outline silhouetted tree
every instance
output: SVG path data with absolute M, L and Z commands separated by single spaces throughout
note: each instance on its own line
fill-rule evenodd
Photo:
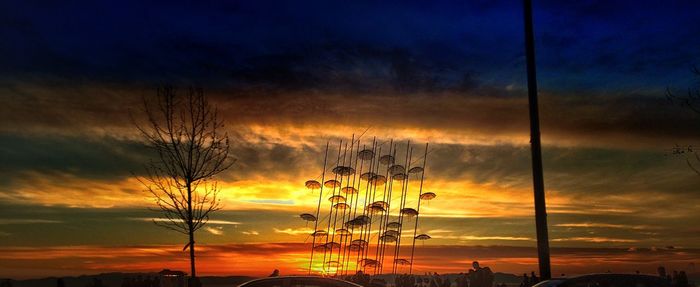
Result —
M 156 225 L 188 235 L 189 239 L 183 250 L 189 248 L 191 275 L 196 281 L 195 254 L 195 232 L 201 228 L 208 222 L 210 214 L 220 209 L 219 190 L 213 177 L 229 168 L 236 161 L 229 156 L 229 142 L 227 133 L 223 131 L 223 123 L 217 114 L 217 110 L 209 105 L 202 89 L 188 88 L 182 96 L 172 87 L 158 88 L 156 98 L 144 97 L 143 104 L 147 122 L 141 124 L 135 121 L 136 126 L 152 149 L 157 153 L 158 157 L 146 165 L 146 175 L 138 178 L 153 197 L 157 206 L 154 210 L 159 211 L 164 217 L 153 221 Z
M 678 95 L 673 93 L 670 88 L 667 88 L 666 95 L 667 99 L 673 103 L 689 109 L 700 116 L 700 70 L 695 66 L 692 70 L 697 82 L 695 87 L 689 87 L 686 94 Z M 700 156 L 694 147 L 690 145 L 685 146 L 677 145 L 673 148 L 673 154 L 684 157 L 688 165 L 696 174 L 700 175 Z

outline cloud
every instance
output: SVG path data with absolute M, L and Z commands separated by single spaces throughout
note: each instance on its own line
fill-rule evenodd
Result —
M 289 228 L 283 229 L 273 228 L 274 232 L 277 233 L 281 233 L 291 235 L 307 235 L 307 236 L 313 232 L 315 232 L 311 229 L 305 228 L 295 228 L 297 229 Z
M 52 173 L 40 173 L 32 171 L 25 171 L 12 178 L 9 183 L 5 183 L 5 188 L 0 191 L 0 201 L 18 204 L 58 205 L 76 207 L 107 208 L 133 206 L 149 206 L 149 201 L 138 181 L 133 178 L 106 180 L 99 180 L 82 177 L 78 174 L 56 172 Z
M 19 224 L 53 224 L 62 223 L 64 222 L 58 220 L 38 219 L 29 219 L 8 218 L 4 219 L 0 219 L 0 225 Z
M 574 237 L 570 238 L 555 238 L 551 241 L 558 242 L 573 242 L 580 241 L 584 242 L 603 243 L 633 243 L 638 242 L 641 240 L 633 239 L 614 238 L 598 237 Z
M 55 7 L 23 3 L 3 6 L 0 32 L 9 44 L 0 46 L 5 61 L 0 66 L 0 173 L 0 203 L 39 212 L 17 218 L 36 219 L 48 217 L 39 211 L 58 210 L 56 217 L 69 217 L 98 209 L 84 218 L 95 220 L 119 210 L 152 206 L 131 173 L 141 173 L 141 165 L 150 158 L 130 120 L 130 112 L 139 120 L 140 97 L 153 95 L 156 84 L 203 85 L 226 122 L 238 163 L 220 178 L 225 211 L 244 216 L 261 228 L 275 228 L 271 241 L 297 240 L 302 222 L 275 222 L 274 212 L 296 214 L 314 209 L 315 197 L 302 183 L 319 175 L 324 144 L 370 128 L 363 144 L 372 136 L 431 143 L 426 188 L 439 196 L 421 208 L 421 226 L 435 231 L 435 241 L 449 245 L 461 240 L 531 244 L 532 205 L 528 118 L 520 24 L 520 5 L 489 2 L 437 3 L 429 9 L 414 3 L 346 4 L 320 2 L 307 5 L 278 3 L 277 10 L 252 2 L 206 6 L 176 4 L 160 8 L 148 3 L 125 3 L 128 11 L 160 11 L 163 17 L 131 17 L 100 3 L 64 4 L 64 13 L 54 13 Z M 697 61 L 698 33 L 697 16 L 673 5 L 615 3 L 611 4 L 548 2 L 537 8 L 543 24 L 539 33 L 538 60 L 544 166 L 553 244 L 629 246 L 628 237 L 637 236 L 639 246 L 657 241 L 696 246 L 700 232 L 685 223 L 698 221 L 697 177 L 678 159 L 663 155 L 673 144 L 698 142 L 700 123 L 695 115 L 665 102 L 663 88 L 684 89 L 692 79 L 687 67 Z M 49 224 L 39 231 L 28 230 L 20 224 L 5 224 L 17 244 L 69 237 Z M 84 240 L 152 242 L 146 231 L 141 237 L 118 239 L 97 237 Z M 237 216 L 211 224 L 238 225 Z M 152 218 L 141 214 L 130 217 L 149 222 Z M 632 11 L 625 18 L 611 11 Z M 108 226 L 125 224 L 117 219 Z M 204 232 L 201 236 L 221 240 Z
M 281 205 L 294 205 L 294 201 L 292 200 L 269 199 L 268 199 L 252 199 L 254 200 L 249 200 L 249 202 L 256 203 L 266 204 Z
M 254 230 L 249 230 L 251 231 L 242 231 L 241 233 L 245 235 L 250 235 L 252 236 L 259 235 L 259 232 Z
M 39 275 L 33 274 L 29 268 L 21 269 L 13 275 L 15 279 L 31 277 L 61 275 L 61 276 L 98 273 L 120 270 L 124 272 L 148 272 L 165 267 L 176 270 L 186 270 L 188 266 L 187 256 L 181 252 L 181 245 L 82 246 L 14 247 L 0 246 L 0 268 L 7 270 L 14 268 L 31 266 L 35 269 L 42 269 L 45 273 Z M 309 261 L 308 253 L 310 245 L 298 243 L 263 243 L 259 244 L 200 244 L 198 251 L 199 257 L 198 266 L 211 275 L 234 275 L 266 276 L 271 269 L 285 270 L 285 274 L 306 274 Z M 555 248 L 551 249 L 553 271 L 570 275 L 603 272 L 610 270 L 639 270 L 645 273 L 654 273 L 660 261 L 669 269 L 682 270 L 687 267 L 687 263 L 697 258 L 700 253 L 698 249 L 683 249 L 629 252 L 627 248 Z M 440 246 L 422 245 L 415 248 L 414 268 L 442 273 L 465 271 L 471 261 L 477 260 L 484 266 L 489 266 L 493 271 L 520 274 L 537 268 L 537 250 L 533 247 L 491 246 Z M 71 270 L 67 270 L 62 266 L 71 266 Z M 243 262 L 239 258 L 247 258 Z
M 695 218 L 699 198 L 695 194 L 696 175 L 686 167 L 684 162 L 652 151 L 575 148 L 547 148 L 544 158 L 547 177 L 548 207 L 553 231 L 560 232 L 561 238 L 584 237 L 625 238 L 618 230 L 630 230 L 645 240 L 680 241 L 686 246 L 697 239 L 697 233 L 690 232 L 680 223 Z M 532 216 L 529 151 L 525 146 L 501 145 L 431 144 L 424 190 L 437 193 L 438 198 L 421 205 L 421 227 L 424 220 L 434 222 L 424 228 L 455 230 L 455 234 L 472 234 L 468 231 L 453 228 L 461 223 L 455 220 L 486 219 L 496 222 L 525 219 Z M 302 182 L 320 175 L 323 154 L 316 142 L 296 146 L 266 141 L 256 144 L 244 140 L 236 151 L 245 156 L 245 161 L 220 177 L 221 197 L 225 211 L 256 211 L 242 217 L 251 218 L 277 211 L 298 214 L 315 210 L 318 196 L 304 187 Z M 79 174 L 25 173 L 12 177 L 10 184 L 0 191 L 0 199 L 7 204 L 41 206 L 67 206 L 81 208 L 146 208 L 152 205 L 140 185 L 132 178 L 114 181 L 101 179 L 106 176 L 83 178 Z M 492 226 L 493 230 L 473 234 L 481 236 L 507 236 L 515 238 L 535 238 L 530 229 L 504 234 L 495 231 L 506 227 L 499 223 Z M 295 229 L 304 224 L 290 220 L 286 226 L 269 223 L 262 228 Z M 47 215 L 30 214 L 24 218 L 43 218 Z M 417 181 L 411 181 L 411 192 L 417 191 Z M 444 239 L 445 244 L 457 242 L 458 238 Z M 139 220 L 149 221 L 154 217 L 146 215 Z M 663 230 L 652 235 L 640 232 Z M 285 233 L 274 232 L 281 241 Z M 658 218 L 669 219 L 663 224 L 658 223 Z M 239 223 L 239 216 L 227 221 Z M 625 242 L 608 242 L 612 245 L 619 245 Z M 275 204 L 279 200 L 292 204 Z M 409 200 L 408 205 L 414 205 L 416 200 Z M 588 241 L 578 241 L 582 244 L 593 243 Z M 598 232 L 592 236 L 589 231 Z
M 205 226 L 204 229 L 208 232 L 214 235 L 218 235 L 216 236 L 222 235 L 224 234 L 223 227 L 213 227 Z
M 599 223 L 595 223 L 587 222 L 585 223 L 568 223 L 556 224 L 553 226 L 561 227 L 584 228 L 606 228 L 629 229 L 642 230 L 655 229 L 659 229 L 659 227 L 643 225 L 631 225 L 619 224 Z
M 158 222 L 168 222 L 170 221 L 166 218 L 152 217 L 148 217 L 144 218 L 125 218 L 128 220 L 144 221 L 149 222 L 155 221 Z M 208 220 L 207 222 L 208 224 L 227 225 L 239 225 L 243 223 L 235 221 L 219 220 Z
M 16 175 L 25 172 L 48 173 L 69 173 L 80 174 L 82 178 L 103 179 L 111 180 L 129 177 L 133 174 L 142 174 L 144 170 L 144 165 L 152 155 L 146 146 L 138 142 L 110 137 L 95 138 L 91 137 L 65 137 L 44 135 L 36 136 L 30 136 L 14 134 L 4 134 L 0 136 L 0 141 L 5 142 L 5 148 L 0 151 L 0 155 L 5 159 L 0 165 L 0 170 Z M 8 182 L 8 178 L 1 181 Z
M 448 239 L 464 241 L 480 241 L 484 240 L 491 241 L 534 241 L 534 239 L 527 237 L 500 236 L 486 236 L 464 235 L 441 235 L 439 234 L 435 235 L 429 234 L 432 238 L 439 239 Z
M 452 233 L 454 232 L 453 230 L 443 229 L 432 229 L 434 230 L 429 230 L 428 233 L 431 234 L 450 233 Z

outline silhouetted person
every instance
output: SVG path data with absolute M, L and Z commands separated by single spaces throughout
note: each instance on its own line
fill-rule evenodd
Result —
M 411 275 L 407 274 L 402 274 L 404 275 L 398 275 L 396 278 L 396 284 L 394 284 L 398 287 L 414 287 L 416 286 L 415 277 Z
M 660 265 L 657 269 L 657 274 L 658 272 L 659 277 L 664 278 L 666 278 L 666 271 L 665 267 L 661 266 Z
M 523 273 L 523 278 L 521 284 L 518 286 L 523 287 L 529 287 L 531 286 L 530 281 L 527 275 L 527 273 Z
M 431 276 L 430 285 L 428 286 L 433 287 L 441 287 L 441 284 L 440 279 L 437 273 L 435 273 Z
M 352 276 L 351 281 L 354 282 L 359 285 L 365 286 L 369 286 L 369 275 L 368 275 L 361 271 L 363 270 L 358 270 L 356 274 Z
M 274 269 L 274 271 L 267 277 L 277 277 L 281 274 L 280 273 L 278 269 Z
M 472 264 L 473 269 L 469 270 L 469 277 L 470 287 L 489 287 L 493 286 L 494 277 L 493 273 L 488 266 L 483 268 L 479 265 L 478 261 L 474 261 Z
M 535 284 L 539 283 L 539 278 L 536 276 L 534 271 L 532 271 L 531 274 L 530 281 L 531 285 L 535 285 Z
M 680 271 L 680 272 L 676 281 L 676 287 L 688 287 L 689 285 L 689 283 L 687 275 L 685 271 Z
M 441 287 L 451 287 L 451 285 L 452 285 L 450 280 L 449 277 L 445 276 L 443 276 L 442 280 Z
M 65 287 L 65 283 L 63 279 L 62 278 L 58 278 L 57 281 L 56 286 L 59 287 Z
M 674 270 L 672 273 L 672 278 L 671 285 L 675 287 L 678 286 L 678 279 L 679 275 L 678 271 Z
M 457 277 L 456 282 L 457 287 L 469 287 L 469 282 L 467 276 L 462 272 L 460 272 Z

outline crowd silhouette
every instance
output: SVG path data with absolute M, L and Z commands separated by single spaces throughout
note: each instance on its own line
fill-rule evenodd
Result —
M 393 287 L 509 287 L 504 283 L 496 283 L 494 274 L 489 267 L 481 267 L 478 261 L 474 261 L 471 268 L 468 272 L 450 275 L 434 273 L 425 273 L 424 275 L 402 274 L 395 276 Z M 690 283 L 687 272 L 674 270 L 668 273 L 665 267 L 661 266 L 657 270 L 658 276 L 666 280 L 669 287 L 692 287 L 696 285 Z M 386 287 L 390 285 L 383 279 L 379 276 L 372 276 L 362 271 L 357 271 L 355 275 L 345 276 L 342 279 L 353 282 L 364 287 Z M 134 278 L 124 278 L 120 287 L 161 287 L 160 277 L 142 276 L 138 276 Z M 525 273 L 522 274 L 522 282 L 518 285 L 511 285 L 509 286 L 532 287 L 541 281 L 534 271 L 529 274 Z M 98 278 L 94 278 L 84 287 L 108 287 Z M 11 280 L 1 280 L 0 287 L 12 287 L 13 285 Z M 59 277 L 56 282 L 56 287 L 66 287 L 64 280 Z M 273 277 L 281 276 L 279 270 L 276 269 L 268 276 Z M 637 270 L 635 274 L 641 274 Z
M 121 287 L 160 287 L 160 279 L 157 277 L 152 277 L 148 276 L 146 277 L 140 276 L 135 277 L 137 278 L 124 278 L 123 283 L 122 281 Z
M 687 287 L 691 286 L 687 275 L 685 271 L 679 271 L 673 270 L 671 274 L 667 273 L 665 267 L 659 266 L 657 270 L 659 276 L 665 279 L 670 286 L 675 287 Z
M 523 273 L 523 276 L 522 281 L 519 286 L 520 287 L 528 287 L 533 286 L 540 282 L 539 276 L 538 278 L 533 270 L 529 278 L 527 274 L 528 273 Z
M 472 268 L 466 273 L 460 273 L 456 275 L 441 275 L 437 273 L 426 273 L 422 275 L 403 274 L 395 276 L 394 287 L 508 287 L 507 283 L 496 283 L 494 274 L 489 267 L 481 267 L 478 261 L 472 263 Z M 689 280 L 685 271 L 673 271 L 667 274 L 664 267 L 658 267 L 658 275 L 667 280 L 669 287 L 691 287 L 695 286 Z M 383 280 L 359 271 L 354 275 L 342 278 L 366 287 L 385 287 L 388 285 Z M 531 287 L 541 282 L 541 278 L 533 271 L 529 275 L 525 273 L 522 274 L 522 282 L 518 285 L 511 285 L 509 286 Z M 638 270 L 635 274 L 641 274 Z
M 455 279 L 451 279 L 455 275 L 441 275 L 437 273 L 427 273 L 423 275 L 402 274 L 395 277 L 394 287 L 491 287 L 495 286 L 499 287 L 506 286 L 504 283 L 494 285 L 495 276 L 489 267 L 481 267 L 477 261 L 474 261 L 470 270 L 466 273 L 459 273 Z M 344 279 L 366 287 L 384 287 L 388 285 L 383 279 L 358 271 L 355 275 L 343 277 Z

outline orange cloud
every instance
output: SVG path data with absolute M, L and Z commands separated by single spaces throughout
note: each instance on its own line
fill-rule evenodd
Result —
M 56 275 L 62 276 L 106 272 L 155 272 L 165 268 L 187 271 L 189 264 L 187 254 L 181 250 L 181 246 L 165 245 L 150 245 L 146 246 L 66 246 L 44 247 L 0 247 L 0 277 L 20 278 Z M 265 276 L 275 269 L 280 269 L 283 274 L 305 274 L 309 263 L 310 244 L 292 243 L 197 245 L 198 269 L 202 275 L 238 275 Z M 552 248 L 552 261 L 555 274 L 563 273 L 572 274 L 613 271 L 618 272 L 633 272 L 637 270 L 652 274 L 660 264 L 681 271 L 700 257 L 700 249 L 631 251 L 627 249 L 595 248 Z M 414 271 L 419 274 L 425 272 L 463 272 L 467 270 L 471 262 L 476 260 L 498 272 L 521 273 L 537 269 L 536 249 L 531 247 L 486 246 L 443 246 L 425 245 L 416 247 Z M 409 257 L 408 249 L 404 248 L 399 257 Z M 400 268 L 399 272 L 407 271 Z

